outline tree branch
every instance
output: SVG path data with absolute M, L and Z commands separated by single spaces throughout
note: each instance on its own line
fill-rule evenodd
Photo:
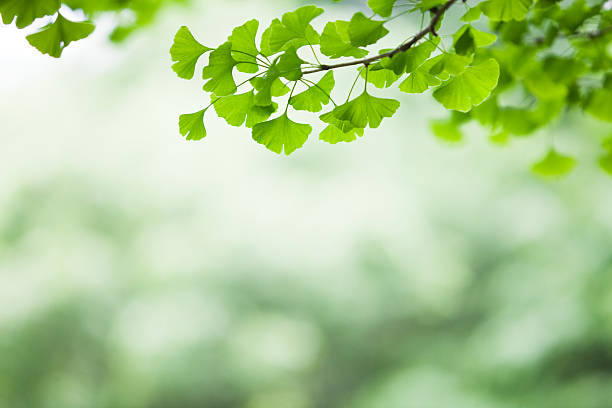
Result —
M 334 69 L 344 67 L 358 65 L 363 65 L 367 66 L 376 61 L 387 57 L 391 58 L 398 53 L 406 51 L 415 45 L 419 41 L 428 34 L 431 33 L 436 36 L 438 35 L 435 28 L 437 24 L 446 11 L 455 3 L 460 0 L 448 0 L 445 4 L 435 10 L 435 13 L 431 20 L 429 25 L 426 27 L 407 42 L 399 46 L 388 52 L 371 57 L 342 63 L 328 65 L 324 64 L 320 65 L 318 68 L 303 72 L 303 74 L 310 74 Z

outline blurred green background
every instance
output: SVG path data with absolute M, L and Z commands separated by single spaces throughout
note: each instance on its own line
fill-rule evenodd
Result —
M 356 142 L 331 146 L 312 139 L 290 158 L 277 156 L 251 140 L 248 130 L 231 128 L 213 115 L 207 116 L 208 137 L 201 142 L 186 142 L 178 136 L 177 115 L 192 111 L 209 101 L 197 83 L 178 80 L 171 70 L 168 52 L 176 28 L 186 23 L 206 45 L 219 44 L 234 27 L 255 16 L 266 22 L 299 4 L 285 1 L 203 1 L 190 8 L 167 8 L 155 26 L 138 32 L 120 47 L 106 41 L 113 24 L 104 16 L 95 36 L 70 46 L 59 61 L 38 54 L 14 27 L 0 26 L 0 391 L 1 408 L 183 408 L 210 407 L 281 408 L 339 407 L 424 408 L 612 408 L 612 180 L 595 167 L 596 141 L 606 131 L 596 123 L 572 116 L 543 132 L 500 148 L 489 143 L 484 131 L 470 127 L 465 142 L 451 146 L 432 137 L 426 119 L 445 115 L 428 97 L 393 94 L 403 101 L 398 115 Z M 577 170 L 563 180 L 542 181 L 529 173 L 529 165 L 545 154 L 551 135 L 557 145 L 571 147 L 583 159 Z M 343 18 L 360 2 L 329 6 L 329 18 Z

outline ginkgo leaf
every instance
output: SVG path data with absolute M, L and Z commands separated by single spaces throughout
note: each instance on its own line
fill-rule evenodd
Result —
M 383 58 L 380 63 L 382 67 L 393 70 L 395 74 L 400 75 L 405 72 L 411 72 L 425 62 L 436 48 L 440 41 L 439 37 L 434 39 L 420 44 L 411 48 L 406 51 L 395 54 L 392 58 Z
M 499 65 L 495 59 L 489 59 L 479 64 L 469 67 L 461 73 L 448 81 L 435 90 L 433 94 L 434 98 L 440 102 L 445 108 L 457 110 L 463 112 L 468 112 L 472 107 L 480 104 L 488 97 L 497 84 L 499 76 Z
M 322 110 L 322 107 L 330 102 L 330 94 L 335 85 L 334 77 L 332 71 L 328 71 L 319 81 L 315 86 L 311 86 L 306 90 L 292 97 L 289 102 L 294 109 L 299 110 L 303 110 L 313 112 L 318 112 Z
M 444 141 L 452 143 L 457 143 L 463 140 L 463 136 L 461 132 L 456 123 L 452 121 L 446 120 L 434 120 L 430 125 L 432 131 L 436 137 Z
M 421 93 L 427 91 L 430 87 L 439 85 L 441 82 L 439 79 L 425 70 L 420 68 L 416 68 L 399 86 L 399 89 L 404 92 L 409 93 Z
M 361 58 L 368 54 L 366 50 L 356 47 L 351 44 L 348 32 L 349 22 L 340 20 L 327 23 L 320 37 L 320 51 L 325 55 L 332 58 L 348 57 Z
M 586 106 L 586 111 L 595 117 L 601 120 L 612 122 L 612 90 L 604 89 L 599 89 L 593 93 L 590 97 Z
M 271 54 L 288 49 L 290 47 L 298 48 L 304 45 L 311 44 L 319 44 L 319 35 L 310 24 L 312 20 L 324 12 L 324 10 L 313 5 L 302 7 L 292 12 L 284 13 L 282 20 L 274 19 L 270 27 L 268 33 L 264 33 L 266 44 L 265 49 Z
M 611 175 L 612 175 L 612 153 L 609 153 L 599 159 L 599 164 L 602 169 Z
M 383 118 L 393 116 L 400 104 L 397 100 L 374 97 L 364 91 L 360 96 L 337 107 L 330 112 L 320 116 L 321 120 L 331 124 L 335 124 L 330 120 L 330 117 L 338 121 L 350 123 L 354 128 L 364 128 L 367 126 L 374 128 L 378 127 L 381 123 Z
M 236 90 L 236 84 L 233 77 L 232 71 L 237 62 L 233 58 L 231 54 L 232 43 L 226 42 L 210 53 L 208 65 L 203 70 L 203 79 L 209 79 L 202 88 L 206 91 L 211 92 L 219 96 L 223 96 L 233 94 Z
M 365 79 L 367 78 L 367 82 L 372 84 L 379 88 L 387 88 L 394 84 L 400 77 L 402 75 L 395 74 L 392 70 L 383 68 L 381 64 L 379 63 L 373 65 L 369 67 L 368 71 L 364 70 L 361 71 L 360 76 Z
M 495 42 L 497 38 L 496 35 L 475 29 L 472 25 L 467 24 L 462 27 L 453 35 L 455 51 L 461 55 L 469 54 L 475 52 L 477 48 L 489 45 Z
M 441 79 L 448 79 L 448 75 L 457 75 L 463 72 L 472 61 L 472 56 L 464 56 L 453 53 L 444 53 L 434 57 L 427 61 L 424 65 L 427 64 L 428 70 L 430 74 L 437 76 Z
M 206 135 L 206 130 L 204 126 L 203 119 L 205 111 L 206 113 L 207 108 L 193 113 L 180 115 L 179 120 L 179 126 L 180 134 L 184 136 L 188 140 L 199 140 L 203 139 Z
M 551 149 L 548 153 L 545 158 L 532 166 L 532 170 L 539 175 L 547 177 L 557 177 L 562 176 L 570 172 L 575 167 L 575 159 L 568 156 L 562 155 L 553 149 Z
M 398 0 L 368 0 L 368 5 L 372 11 L 381 16 L 386 17 L 390 16 L 392 12 L 394 4 Z
M 277 65 L 273 64 L 268 69 L 265 75 L 261 77 L 253 78 L 250 82 L 257 91 L 255 98 L 255 104 L 259 106 L 268 106 L 272 104 L 272 97 L 284 95 L 286 93 L 290 91 L 280 80 L 281 73 Z
M 224 118 L 229 125 L 239 127 L 246 123 L 246 127 L 251 127 L 258 123 L 268 119 L 276 110 L 276 104 L 265 106 L 259 106 L 255 105 L 254 94 L 252 90 L 244 93 L 232 95 L 220 98 L 216 102 L 217 96 L 212 96 L 214 108 L 218 116 Z
M 490 19 L 494 21 L 498 21 L 523 20 L 526 16 L 533 3 L 533 0 L 487 0 L 479 5 L 483 13 Z
M 61 5 L 60 0 L 0 0 L 0 13 L 4 24 L 11 24 L 16 16 L 16 24 L 18 28 L 23 28 L 28 26 L 36 19 L 45 16 L 55 14 L 59 9 Z
M 297 149 L 303 146 L 312 130 L 311 125 L 297 123 L 290 120 L 286 113 L 274 119 L 256 124 L 253 128 L 252 133 L 252 138 L 257 142 L 264 145 L 270 150 L 276 153 L 280 154 L 284 151 L 287 156 Z
M 444 4 L 447 0 L 421 0 L 418 6 L 420 10 L 425 11 L 432 9 L 432 8 L 440 6 Z
M 56 19 L 53 23 L 48 25 L 38 32 L 30 35 L 26 37 L 29 43 L 43 53 L 56 58 L 60 57 L 64 49 L 72 42 L 80 40 L 89 36 L 94 31 L 95 27 L 92 23 L 86 22 L 74 22 L 66 19 L 59 12 Z
M 380 39 L 390 32 L 383 26 L 384 21 L 376 21 L 366 17 L 362 12 L 357 12 L 352 17 L 348 27 L 348 34 L 350 39 L 350 43 L 355 47 L 361 47 L 376 43 Z
M 228 40 L 232 45 L 232 58 L 237 62 L 236 69 L 241 72 L 250 73 L 254 73 L 258 71 L 256 55 L 258 55 L 259 51 L 256 46 L 255 41 L 259 24 L 259 20 L 253 19 L 233 29 L 232 33 Z
M 294 47 L 289 47 L 289 49 L 284 52 L 279 59 L 277 65 L 280 75 L 288 80 L 295 81 L 299 80 L 302 76 L 301 65 L 305 62 L 298 56 Z
M 179 77 L 185 79 L 192 79 L 194 75 L 197 62 L 202 55 L 212 49 L 203 45 L 196 40 L 190 31 L 186 26 L 182 26 L 175 35 L 174 42 L 170 50 L 171 58 L 176 63 L 172 65 L 172 69 L 176 72 Z
M 476 21 L 476 20 L 480 19 L 482 12 L 480 5 L 479 6 L 478 4 L 473 7 L 472 7 L 461 17 L 461 21 L 468 22 Z
M 331 144 L 335 144 L 341 142 L 350 142 L 356 140 L 358 136 L 362 137 L 365 129 L 359 128 L 354 128 L 345 132 L 344 132 L 334 125 L 329 124 L 319 135 L 319 140 L 321 140 Z

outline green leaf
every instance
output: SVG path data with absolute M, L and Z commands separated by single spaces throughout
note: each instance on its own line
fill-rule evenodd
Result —
M 348 34 L 350 39 L 350 43 L 355 47 L 361 47 L 376 43 L 380 39 L 390 32 L 383 26 L 384 21 L 375 21 L 366 17 L 362 12 L 358 12 L 353 15 L 348 27 Z
M 356 128 L 365 128 L 367 125 L 371 128 L 377 128 L 381 123 L 383 118 L 393 116 L 400 104 L 397 100 L 373 97 L 364 91 L 360 96 L 342 105 L 340 105 L 330 112 L 320 116 L 321 120 L 327 123 L 334 124 L 338 122 L 347 122 Z
M 266 120 L 276 111 L 277 106 L 274 104 L 267 106 L 261 106 L 255 105 L 255 96 L 253 90 L 245 93 L 232 95 L 224 97 L 216 101 L 213 105 L 218 116 L 224 118 L 229 125 L 239 127 L 246 123 L 246 127 L 252 127 L 256 124 Z M 212 96 L 213 102 L 218 97 Z
M 59 12 L 56 19 L 52 24 L 48 25 L 38 32 L 27 36 L 28 42 L 42 53 L 56 58 L 60 57 L 63 51 L 70 43 L 87 37 L 94 31 L 95 27 L 92 23 L 86 22 L 74 22 L 66 19 Z
M 288 49 L 289 47 L 293 47 L 297 49 L 303 45 L 319 43 L 319 35 L 310 24 L 312 20 L 324 12 L 324 10 L 313 5 L 302 7 L 292 12 L 285 13 L 282 18 L 282 21 L 277 19 L 273 20 L 269 30 L 269 34 L 265 34 L 267 45 L 264 47 L 262 38 L 262 49 L 266 49 L 271 54 Z
M 207 108 L 193 113 L 180 115 L 179 120 L 179 126 L 180 134 L 186 137 L 187 140 L 199 140 L 203 139 L 206 135 L 206 130 L 204 126 L 203 119 L 205 111 L 206 113 Z
M 462 141 L 463 136 L 456 123 L 452 121 L 448 120 L 436 120 L 431 123 L 430 127 L 435 136 L 444 141 L 452 143 L 456 143 Z
M 251 83 L 258 92 L 255 96 L 255 104 L 259 106 L 268 106 L 272 104 L 272 97 L 284 95 L 286 93 L 290 90 L 284 85 L 280 79 L 281 73 L 277 65 L 273 64 L 268 69 L 265 75 L 262 77 L 252 78 Z
M 399 89 L 404 92 L 409 93 L 420 93 L 424 92 L 430 88 L 428 87 L 440 85 L 441 81 L 438 78 L 421 68 L 417 68 L 399 85 Z
M 560 154 L 553 149 L 551 149 L 545 158 L 532 166 L 532 171 L 544 177 L 557 177 L 565 175 L 573 169 L 575 165 L 575 159 Z
M 382 67 L 393 70 L 395 74 L 400 75 L 406 72 L 411 72 L 415 69 L 420 66 L 429 58 L 431 54 L 436 48 L 440 41 L 439 37 L 434 39 L 420 44 L 411 48 L 406 51 L 397 53 L 391 58 L 385 58 L 380 61 Z
M 476 20 L 480 19 L 482 12 L 480 5 L 474 5 L 476 6 L 470 8 L 461 18 L 461 21 L 468 22 L 476 21 Z
M 186 26 L 182 26 L 175 35 L 174 42 L 170 50 L 172 61 L 176 62 L 172 67 L 179 77 L 185 79 L 192 79 L 194 75 L 197 62 L 202 55 L 212 49 L 203 45 L 196 40 L 190 31 Z
M 453 75 L 457 75 L 463 72 L 472 60 L 472 56 L 464 56 L 453 53 L 444 53 L 432 58 L 425 63 L 428 67 L 431 74 L 437 76 L 442 79 L 448 79 L 448 74 Z
M 455 51 L 461 55 L 467 55 L 475 52 L 477 48 L 489 45 L 495 42 L 497 38 L 496 35 L 478 30 L 468 24 L 466 24 L 453 35 Z
M 257 60 L 255 56 L 258 55 L 259 51 L 256 46 L 255 41 L 259 24 L 257 20 L 253 19 L 240 26 L 233 29 L 232 34 L 227 40 L 232 43 L 232 58 L 238 63 L 236 67 L 238 71 L 248 73 L 254 73 L 258 71 Z
M 447 0 L 421 0 L 419 5 L 418 6 L 421 11 L 426 11 L 444 4 Z
M 331 144 L 335 144 L 341 142 L 350 142 L 356 140 L 358 136 L 362 137 L 365 129 L 359 128 L 354 128 L 345 132 L 344 132 L 336 126 L 330 124 L 320 133 L 319 138 L 321 140 Z
M 317 84 L 317 86 L 310 86 L 307 90 L 292 97 L 289 102 L 294 109 L 299 110 L 303 110 L 313 112 L 318 112 L 322 110 L 323 105 L 327 105 L 330 101 L 330 94 L 335 85 L 334 77 L 332 71 L 328 71 L 320 80 Z
M 215 50 L 210 53 L 208 65 L 203 70 L 203 79 L 209 79 L 202 88 L 206 91 L 211 92 L 219 96 L 224 96 L 232 94 L 236 91 L 236 84 L 233 77 L 232 71 L 237 62 L 233 58 L 231 52 L 232 45 L 229 41 L 220 46 Z
M 548 100 L 563 99 L 567 96 L 568 90 L 566 86 L 562 83 L 556 82 L 551 79 L 548 74 L 539 70 L 532 70 L 524 79 L 524 84 L 528 90 L 542 100 Z
M 297 149 L 303 146 L 312 130 L 311 125 L 297 123 L 290 120 L 286 113 L 272 120 L 256 124 L 253 128 L 252 132 L 252 136 L 255 141 L 266 146 L 270 150 L 276 153 L 280 154 L 284 151 L 287 156 Z
M 488 97 L 497 84 L 499 76 L 499 65 L 495 59 L 489 59 L 479 64 L 469 67 L 463 72 L 445 83 L 435 90 L 433 94 L 434 98 L 440 102 L 445 108 L 457 110 L 463 112 L 468 112 L 472 107 L 480 104 Z
M 494 21 L 506 21 L 515 20 L 519 21 L 524 19 L 526 16 L 533 3 L 533 0 L 488 0 L 480 4 L 480 7 L 484 14 L 490 19 Z
M 15 17 L 17 17 L 16 24 L 19 29 L 27 27 L 36 19 L 45 16 L 55 14 L 59 9 L 61 5 L 60 0 L 0 0 L 0 12 L 4 24 L 11 24 Z
M 362 70 L 360 74 L 361 78 L 366 79 L 367 77 L 367 82 L 372 84 L 379 88 L 388 88 L 399 79 L 401 75 L 395 74 L 392 70 L 388 69 L 382 68 L 382 65 L 379 63 L 373 65 L 369 67 L 368 71 Z
M 612 153 L 609 153 L 599 159 L 599 164 L 602 169 L 611 175 L 612 175 Z
M 295 48 L 291 47 L 283 53 L 279 59 L 277 66 L 281 76 L 291 81 L 295 81 L 299 80 L 302 76 L 301 66 L 304 62 L 297 54 Z
M 340 20 L 333 22 L 328 22 L 323 31 L 320 38 L 320 51 L 325 55 L 332 58 L 348 57 L 361 58 L 368 54 L 366 50 L 356 47 L 351 44 L 348 32 L 349 22 Z
M 601 120 L 612 122 L 612 91 L 604 88 L 596 91 L 592 94 L 586 106 L 586 111 L 595 117 Z
M 368 5 L 372 11 L 381 16 L 386 17 L 390 16 L 392 12 L 394 4 L 398 0 L 368 0 Z

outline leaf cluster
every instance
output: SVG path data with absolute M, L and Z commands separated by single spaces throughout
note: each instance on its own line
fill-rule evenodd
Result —
M 609 51 L 612 38 L 612 5 L 606 0 L 480 0 L 368 0 L 367 4 L 374 14 L 370 16 L 358 11 L 347 20 L 327 21 L 319 32 L 312 23 L 325 12 L 312 4 L 284 14 L 260 31 L 260 21 L 252 20 L 234 29 L 225 43 L 216 48 L 205 46 L 196 40 L 187 27 L 180 27 L 171 50 L 173 68 L 180 78 L 193 79 L 198 59 L 208 54 L 208 64 L 203 68 L 204 90 L 212 94 L 211 104 L 194 113 L 181 116 L 181 133 L 189 139 L 200 139 L 207 136 L 203 121 L 205 112 L 211 107 L 231 125 L 251 127 L 253 139 L 275 152 L 289 154 L 302 147 L 312 131 L 312 126 L 292 121 L 293 111 L 311 111 L 325 125 L 318 138 L 328 143 L 351 142 L 364 135 L 365 129 L 379 127 L 383 119 L 395 115 L 400 105 L 397 100 L 374 96 L 368 85 L 381 89 L 396 85 L 400 91 L 412 94 L 430 91 L 433 98 L 451 113 L 448 119 L 433 121 L 431 127 L 435 135 L 450 142 L 462 141 L 462 127 L 472 120 L 489 129 L 493 143 L 505 143 L 515 137 L 530 135 L 573 110 L 587 113 L 600 120 L 612 122 L 612 58 Z M 408 14 L 420 15 L 421 27 L 417 33 L 406 33 L 406 40 L 392 48 L 373 49 L 389 34 L 390 21 Z M 541 175 L 560 176 L 573 169 L 576 159 L 558 152 L 552 141 L 542 160 L 532 168 Z M 358 71 L 344 102 L 336 102 L 338 92 L 333 71 L 356 66 Z M 612 159 L 610 149 L 605 149 L 599 164 L 610 173 Z M 240 87 L 248 88 L 239 94 Z

